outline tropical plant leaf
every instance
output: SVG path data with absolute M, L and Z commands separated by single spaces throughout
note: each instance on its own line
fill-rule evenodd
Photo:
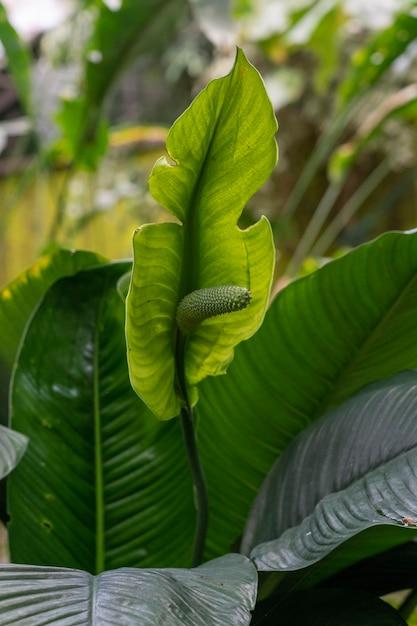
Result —
M 228 555 L 194 569 L 157 569 L 145 570 L 124 568 L 113 571 L 107 571 L 95 577 L 86 572 L 72 569 L 35 567 L 20 565 L 0 566 L 0 606 L 2 626 L 10 626 L 17 623 L 21 626 L 66 626 L 72 624 L 80 626 L 154 626 L 159 623 L 168 626 L 223 626 L 230 623 L 239 626 L 249 625 L 256 598 L 257 576 L 256 570 L 250 561 L 239 555 Z
M 1 479 L 8 475 L 17 465 L 25 452 L 28 442 L 27 438 L 22 434 L 0 425 L 0 479 Z
M 8 19 L 7 13 L 3 3 L 0 3 L 0 41 L 4 47 L 5 52 L 7 57 L 8 69 L 14 81 L 21 104 L 27 115 L 32 115 L 31 64 L 30 54 L 28 49 L 18 35 Z
M 28 325 L 15 369 L 11 398 L 11 420 L 13 427 L 27 435 L 31 442 L 25 457 L 11 478 L 8 491 L 10 516 L 9 536 L 12 560 L 21 563 L 75 567 L 95 573 L 122 566 L 189 566 L 191 558 L 195 519 L 191 483 L 178 420 L 163 425 L 156 420 L 131 389 L 128 376 L 124 332 L 124 305 L 117 291 L 117 281 L 131 266 L 127 263 L 116 263 L 79 273 L 75 276 L 62 279 L 51 287 Z
M 299 570 L 321 559 L 338 545 L 366 528 L 382 524 L 417 527 L 417 470 L 416 457 L 417 441 L 415 425 L 417 412 L 417 372 L 413 371 L 400 374 L 390 379 L 370 386 L 313 424 L 296 438 L 272 468 L 263 484 L 254 504 L 245 532 L 242 544 L 243 552 L 250 552 L 259 570 Z
M 224 373 L 233 356 L 234 346 L 251 336 L 261 324 L 269 296 L 274 259 L 274 249 L 269 222 L 264 218 L 246 230 L 239 229 L 236 224 L 248 199 L 264 182 L 275 164 L 277 151 L 274 136 L 277 127 L 275 117 L 260 76 L 239 49 L 233 70 L 225 77 L 211 82 L 173 126 L 167 140 L 168 159 L 160 158 L 150 175 L 150 188 L 154 197 L 183 223 L 147 225 L 137 231 L 134 240 L 134 265 L 131 288 L 127 298 L 127 336 L 131 382 L 136 392 L 161 420 L 177 416 L 182 402 L 175 384 L 175 358 L 176 308 L 182 298 L 196 289 L 231 284 L 249 288 L 252 294 L 252 301 L 248 308 L 227 316 L 220 316 L 203 321 L 189 338 L 185 350 L 185 371 L 191 397 L 196 400 L 195 385 L 207 376 Z
M 343 107 L 351 100 L 371 87 L 389 70 L 396 59 L 404 53 L 417 37 L 417 16 L 415 10 L 417 6 L 417 1 L 411 0 L 395 18 L 386 29 L 376 33 L 369 43 L 357 50 L 353 56 L 351 66 L 344 80 L 339 88 L 340 103 Z
M 216 555 L 235 542 L 242 532 L 250 506 L 265 476 L 277 458 L 296 435 L 328 410 L 340 404 L 367 384 L 417 366 L 417 233 L 389 233 L 334 261 L 312 274 L 291 284 L 279 293 L 269 309 L 263 325 L 253 338 L 240 346 L 226 376 L 205 380 L 200 387 L 199 420 L 199 443 L 209 488 L 211 514 L 208 544 L 208 556 Z M 348 564 L 408 539 L 408 534 L 393 528 L 375 528 L 359 543 L 354 539 L 339 553 L 332 572 Z
M 368 626 L 406 626 L 406 622 L 396 610 L 375 596 L 360 591 L 323 589 L 293 594 L 290 599 L 285 602 L 279 601 L 275 607 L 271 601 L 261 614 L 253 620 L 253 626 L 275 626 L 282 623 L 289 623 L 293 626 L 341 626 L 357 626 L 361 624 Z
M 67 156 L 88 169 L 94 169 L 105 151 L 107 144 L 107 125 L 103 117 L 103 107 L 107 97 L 123 70 L 134 57 L 141 53 L 148 53 L 164 44 L 174 31 L 186 8 L 186 2 L 182 0 L 152 0 L 138 5 L 137 0 L 123 0 L 117 8 L 112 9 L 110 3 L 100 2 L 91 38 L 89 39 L 82 83 L 79 97 L 72 100 L 64 100 L 57 116 L 63 135 L 59 143 Z
M 95 253 L 80 251 L 60 250 L 51 254 L 43 256 L 29 269 L 20 275 L 0 291 L 0 326 L 2 330 L 2 340 L 0 344 L 0 362 L 10 370 L 16 355 L 18 346 L 26 324 L 32 312 L 50 286 L 61 277 L 74 274 L 83 269 L 102 263 L 104 259 Z

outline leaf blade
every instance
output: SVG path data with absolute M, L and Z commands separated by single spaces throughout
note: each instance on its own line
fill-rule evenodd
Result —
M 318 561 L 347 539 L 372 526 L 384 524 L 406 527 L 415 525 L 417 482 L 414 476 L 416 440 L 413 434 L 417 399 L 417 372 L 406 372 L 366 388 L 335 410 L 328 413 L 298 436 L 271 469 L 254 504 L 245 533 L 242 548 L 250 551 L 258 568 L 283 571 L 299 569 Z
M 16 565 L 0 566 L 0 605 L 4 626 L 18 620 L 22 626 L 34 626 L 40 622 L 45 625 L 66 626 L 70 623 L 82 626 L 118 626 L 122 623 L 126 626 L 152 626 L 157 623 L 163 623 L 169 626 L 222 626 L 227 623 L 243 626 L 249 625 L 256 598 L 257 573 L 250 561 L 239 555 L 229 555 L 192 570 L 168 569 L 141 570 L 124 568 L 114 571 L 107 571 L 94 578 L 86 572 L 61 568 L 47 568 Z
M 203 321 L 196 332 L 188 338 L 185 353 L 185 368 L 190 397 L 197 398 L 194 386 L 207 376 L 223 373 L 233 356 L 234 347 L 238 342 L 249 338 L 257 329 L 262 321 L 269 296 L 274 259 L 274 249 L 270 227 L 263 219 L 245 232 L 237 228 L 237 221 L 247 200 L 265 181 L 276 161 L 277 153 L 275 138 L 277 124 L 260 76 L 239 49 L 233 70 L 225 77 L 213 81 L 199 94 L 190 107 L 174 124 L 167 138 L 168 158 L 162 158 L 156 163 L 149 180 L 150 189 L 155 198 L 183 222 L 175 251 L 180 261 L 180 282 L 170 300 L 171 309 L 175 308 L 183 297 L 196 289 L 230 284 L 245 287 L 252 291 L 253 297 L 249 307 L 230 316 L 220 316 Z M 164 327 L 166 339 L 164 348 L 156 341 L 161 373 L 154 376 L 154 389 L 147 389 L 137 380 L 135 390 L 150 406 L 155 403 L 166 373 L 162 366 L 162 358 L 172 364 L 169 379 L 174 380 L 175 343 L 172 339 L 173 319 L 167 319 Z M 166 410 L 158 415 L 162 420 L 176 416 L 181 399 L 175 389 L 171 389 L 171 398 L 165 398 Z M 148 261 L 142 257 L 140 266 L 136 264 L 136 272 L 151 276 L 154 262 L 151 256 Z M 135 342 L 134 323 L 127 324 L 128 345 Z M 171 277 L 162 273 L 158 275 L 160 285 L 170 286 Z M 149 359 L 154 346 L 150 340 L 146 348 Z M 134 318 L 127 296 L 128 319 Z M 143 316 L 148 317 L 146 300 L 142 304 Z M 255 271 L 252 264 L 262 257 L 263 261 Z

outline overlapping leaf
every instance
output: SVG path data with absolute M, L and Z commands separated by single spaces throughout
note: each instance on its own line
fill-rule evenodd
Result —
M 267 314 L 264 324 L 253 338 L 240 346 L 226 376 L 204 381 L 201 386 L 199 441 L 209 486 L 211 518 L 208 547 L 211 556 L 234 543 L 242 531 L 251 504 L 263 479 L 276 459 L 296 435 L 329 409 L 341 403 L 369 383 L 417 365 L 417 233 L 389 233 L 291 284 L 278 295 Z M 338 554 L 338 560 L 332 564 L 333 571 L 350 562 L 387 548 L 408 537 L 407 533 L 381 528 L 371 532 L 360 544 L 356 540 Z
M 107 571 L 95 577 L 84 571 L 59 568 L 49 568 L 18 565 L 0 566 L 0 619 L 2 626 L 10 626 L 16 624 L 20 626 L 67 626 L 71 624 L 83 626 L 154 626 L 159 623 L 168 626 L 223 626 L 228 623 L 237 626 L 249 626 L 256 598 L 257 574 L 252 562 L 239 555 L 228 555 L 192 570 L 170 569 L 157 569 L 145 570 L 124 568 L 113 571 Z
M 298 436 L 272 468 L 263 484 L 252 510 L 242 544 L 243 550 L 250 552 L 258 568 L 282 571 L 300 569 L 321 559 L 338 545 L 366 528 L 377 525 L 417 526 L 417 428 L 417 371 L 405 373 L 367 388 L 311 426 Z
M 130 375 L 133 387 L 160 419 L 168 419 L 178 414 L 181 401 L 175 385 L 175 361 L 176 307 L 183 296 L 199 288 L 230 284 L 250 288 L 253 300 L 248 308 L 232 315 L 212 318 L 201 323 L 188 341 L 185 356 L 185 369 L 191 395 L 195 394 L 194 386 L 207 376 L 223 373 L 233 356 L 234 346 L 254 333 L 262 321 L 269 294 L 274 258 L 274 250 L 269 223 L 263 218 L 247 230 L 239 230 L 237 223 L 246 202 L 267 178 L 276 160 L 276 121 L 259 74 L 247 61 L 242 51 L 238 51 L 235 64 L 230 74 L 209 84 L 171 129 L 167 142 L 168 159 L 159 159 L 150 177 L 150 189 L 155 198 L 181 221 L 182 225 L 171 223 L 145 226 L 137 231 L 134 240 L 135 261 L 131 287 L 127 300 L 127 333 Z
M 98 573 L 104 569 L 125 566 L 186 566 L 190 565 L 194 528 L 194 510 L 191 484 L 178 421 L 160 424 L 145 407 L 130 387 L 127 369 L 124 333 L 124 306 L 116 287 L 117 281 L 129 268 L 130 264 L 119 263 L 90 270 L 59 281 L 49 290 L 28 326 L 15 370 L 11 402 L 13 427 L 27 435 L 31 442 L 26 455 L 10 481 L 9 490 L 10 525 L 9 530 L 12 560 L 22 563 L 75 567 Z

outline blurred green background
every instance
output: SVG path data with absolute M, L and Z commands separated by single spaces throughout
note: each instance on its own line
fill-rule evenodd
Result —
M 142 0 L 9 0 L 0 5 L 1 68 L 0 77 L 0 284 L 5 284 L 42 253 L 58 246 L 89 248 L 112 258 L 129 256 L 132 231 L 141 223 L 168 218 L 147 193 L 147 177 L 154 161 L 163 153 L 167 129 L 209 79 L 229 71 L 238 44 L 262 73 L 279 121 L 280 162 L 273 176 L 248 205 L 242 220 L 243 227 L 263 213 L 272 221 L 279 255 L 277 281 L 306 271 L 387 229 L 406 229 L 416 227 L 417 2 L 388 0 Z

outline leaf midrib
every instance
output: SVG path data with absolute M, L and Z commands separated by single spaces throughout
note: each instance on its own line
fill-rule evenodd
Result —
M 103 300 L 100 298 L 95 324 L 93 344 L 93 406 L 94 428 L 94 461 L 95 483 L 95 533 L 96 537 L 95 566 L 95 573 L 98 574 L 105 570 L 105 555 L 104 496 L 103 466 L 102 449 L 101 426 L 100 396 L 99 391 L 99 357 L 100 335 L 100 322 L 103 304 Z

